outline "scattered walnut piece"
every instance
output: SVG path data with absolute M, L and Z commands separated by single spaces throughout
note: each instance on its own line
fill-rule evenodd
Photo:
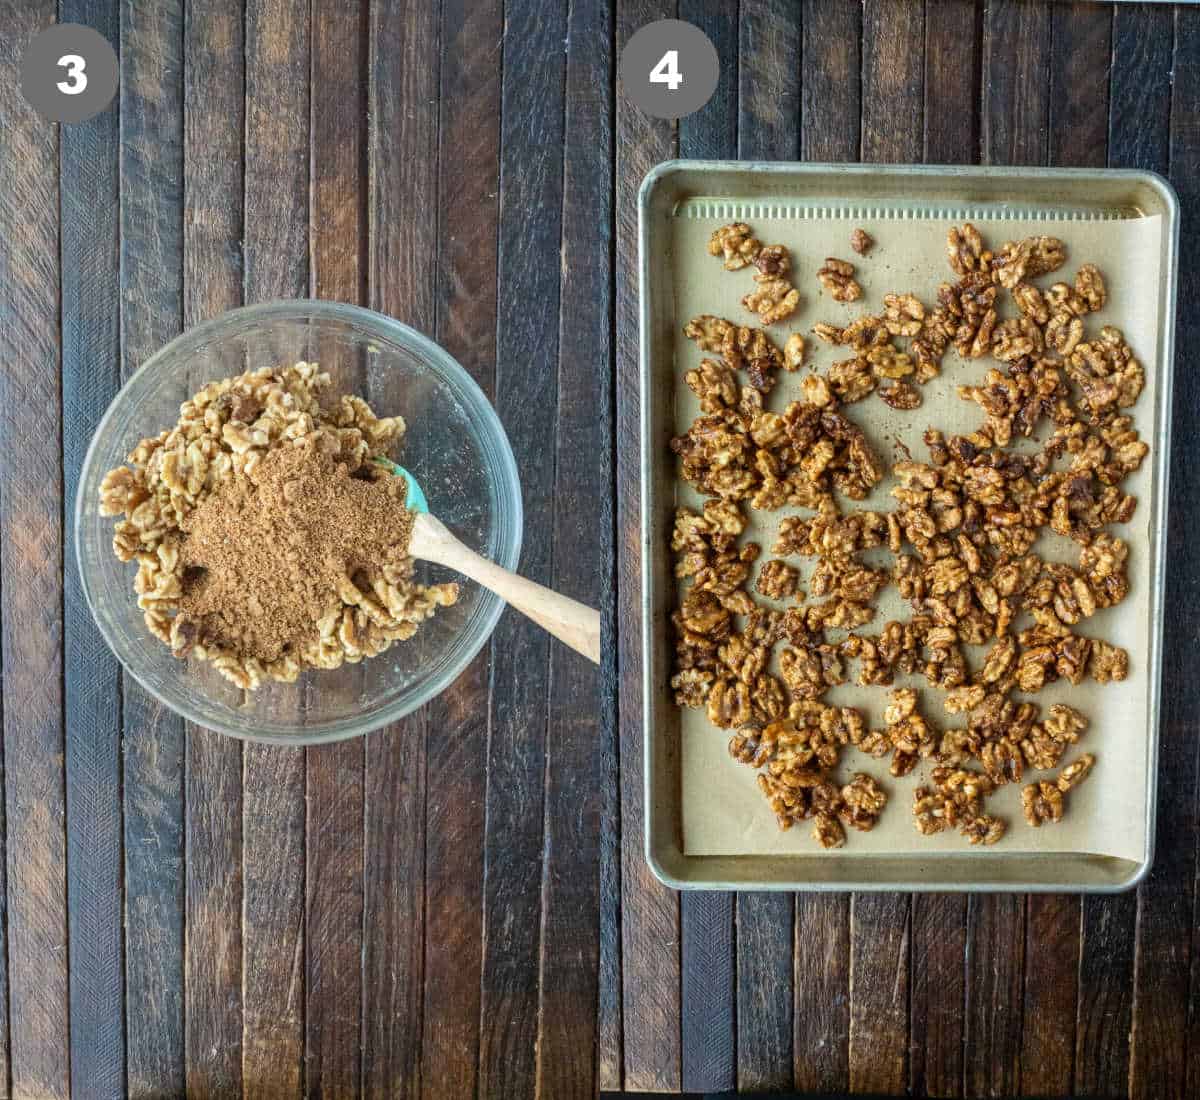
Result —
M 712 233 L 707 249 L 712 256 L 723 256 L 725 270 L 734 271 L 744 268 L 754 260 L 762 247 L 760 242 L 751 235 L 750 227 L 744 223 L 734 223 L 720 227 Z
M 1055 783 L 1048 781 L 1040 781 L 1022 788 L 1022 807 L 1025 819 L 1031 827 L 1039 827 L 1045 823 L 1056 823 L 1061 820 L 1064 812 L 1064 796 Z
M 918 408 L 922 402 L 921 394 L 913 387 L 904 381 L 898 381 L 887 387 L 880 388 L 879 393 L 880 398 L 890 407 L 897 410 L 908 411 Z
M 791 269 L 791 261 L 789 251 L 783 245 L 770 245 L 761 248 L 756 257 L 754 263 L 761 275 L 771 278 L 776 278 L 786 275 Z
M 801 333 L 793 333 L 787 338 L 783 351 L 783 361 L 784 369 L 793 372 L 799 369 L 803 362 L 805 351 L 805 339 Z
M 874 238 L 861 228 L 855 228 L 852 233 L 850 239 L 850 245 L 853 251 L 860 255 L 866 255 L 874 245 Z
M 758 286 L 756 290 L 743 297 L 742 304 L 749 310 L 758 314 L 760 322 L 766 326 L 785 319 L 795 311 L 799 303 L 799 292 L 786 278 L 763 276 L 755 276 Z
M 818 270 L 817 276 L 823 287 L 828 290 L 835 301 L 846 303 L 858 300 L 862 294 L 862 288 L 854 278 L 855 270 L 854 265 L 844 260 L 830 257 L 825 260 L 825 266 Z
M 799 576 L 797 569 L 778 559 L 773 559 L 763 564 L 755 583 L 755 588 L 758 593 L 771 599 L 783 599 L 795 595 Z

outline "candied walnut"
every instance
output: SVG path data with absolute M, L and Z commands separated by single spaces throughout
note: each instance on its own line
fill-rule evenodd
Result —
M 1056 823 L 1061 820 L 1064 810 L 1063 792 L 1053 782 L 1041 781 L 1022 788 L 1022 809 L 1026 820 L 1032 827 L 1039 827 L 1045 823 Z
M 923 330 L 926 313 L 924 305 L 911 293 L 899 295 L 893 293 L 884 295 L 885 315 L 884 325 L 892 336 L 916 336 Z
M 862 296 L 862 288 L 854 278 L 855 266 L 847 261 L 829 257 L 817 273 L 818 280 L 835 301 L 845 303 L 856 301 Z
M 750 688 L 745 683 L 721 677 L 714 681 L 710 690 L 706 707 L 707 717 L 712 724 L 720 728 L 727 728 L 744 725 L 750 721 L 753 716 L 753 711 Z
M 1134 356 L 1120 330 L 1112 326 L 1104 326 L 1097 340 L 1078 344 L 1068 359 L 1068 374 L 1081 390 L 1085 409 L 1096 418 L 1112 407 L 1126 408 L 1135 404 L 1144 386 L 1145 374 L 1142 365 Z
M 902 411 L 910 411 L 919 407 L 922 402 L 921 394 L 905 381 L 896 381 L 891 386 L 880 388 L 879 393 L 880 398 L 891 408 Z
M 1011 295 L 1023 316 L 1031 320 L 1036 324 L 1044 326 L 1051 319 L 1050 307 L 1039 288 L 1030 283 L 1019 283 L 1011 289 Z
M 999 323 L 993 331 L 992 344 L 992 356 L 1002 362 L 1011 363 L 1031 355 L 1037 350 L 1034 338 L 1019 319 L 1009 319 Z
M 868 349 L 865 356 L 874 374 L 879 378 L 896 379 L 911 376 L 916 370 L 912 359 L 908 354 L 900 351 L 894 345 L 885 344 Z
M 694 709 L 698 709 L 706 705 L 710 689 L 716 675 L 710 670 L 695 668 L 682 669 L 682 670 L 672 677 L 671 684 L 677 706 Z
M 762 324 L 769 325 L 785 319 L 795 311 L 799 303 L 799 292 L 787 279 L 764 276 L 755 276 L 758 286 L 756 290 L 743 297 L 742 303 L 745 308 L 757 314 Z
M 769 245 L 760 249 L 754 261 L 761 275 L 774 278 L 785 275 L 791 268 L 790 254 L 784 245 Z
M 761 243 L 753 237 L 749 226 L 744 223 L 733 223 L 714 230 L 708 245 L 710 255 L 723 257 L 723 265 L 727 270 L 734 271 L 743 268 L 753 261 L 760 251 Z
M 992 257 L 991 253 L 985 250 L 981 235 L 971 223 L 966 223 L 961 228 L 953 227 L 947 233 L 947 250 L 950 266 L 959 276 L 965 276 L 972 272 L 989 270 Z
M 923 835 L 932 835 L 955 827 L 958 820 L 957 808 L 953 800 L 940 793 L 923 786 L 917 788 L 914 793 L 913 816 L 916 830 Z
M 1059 282 L 1052 285 L 1045 295 L 1051 313 L 1065 313 L 1079 317 L 1085 316 L 1089 311 L 1088 304 L 1074 288 L 1063 282 Z
M 1056 785 L 1061 792 L 1066 793 L 1084 781 L 1088 776 L 1095 762 L 1094 754 L 1085 753 L 1075 761 L 1063 768 L 1056 780 Z
M 973 845 L 992 845 L 1003 837 L 1007 829 L 1007 825 L 1002 819 L 986 814 L 981 814 L 963 823 L 960 828 L 960 833 Z
M 946 712 L 951 714 L 968 712 L 974 709 L 982 703 L 986 694 L 986 688 L 981 684 L 965 684 L 954 688 L 947 692 L 943 702 Z
M 729 320 L 706 314 L 695 317 L 684 326 L 684 334 L 696 343 L 702 351 L 713 353 L 722 353 L 727 341 L 732 338 L 737 328 Z
M 860 255 L 866 255 L 875 243 L 873 237 L 860 227 L 854 229 L 850 237 L 850 246 L 854 252 Z
M 853 359 L 839 361 L 830 367 L 828 373 L 828 382 L 841 402 L 849 404 L 864 398 L 874 391 L 876 384 L 876 378 L 869 362 L 860 356 Z
M 963 358 L 978 358 L 989 353 L 993 331 L 997 322 L 997 315 L 995 307 L 996 287 L 984 273 L 976 273 L 963 278 L 958 285 L 940 284 L 938 291 L 939 304 L 945 313 L 947 326 L 953 326 L 952 340 L 957 351 Z
M 988 778 L 997 786 L 1021 781 L 1023 773 L 1023 758 L 1019 745 L 1006 738 L 997 741 L 989 742 L 981 746 L 980 759 Z
M 759 773 L 756 779 L 759 788 L 766 798 L 771 809 L 775 813 L 778 825 L 781 830 L 788 830 L 796 823 L 811 816 L 810 803 L 810 794 L 808 788 L 793 786 L 784 781 L 764 773 Z
M 872 776 L 862 773 L 856 773 L 849 784 L 842 787 L 838 815 L 843 823 L 861 831 L 870 831 L 876 824 L 887 802 L 887 795 Z
M 1124 680 L 1128 677 L 1129 657 L 1127 651 L 1122 648 L 1097 639 L 1092 641 L 1090 659 L 1087 665 L 1087 674 L 1098 683 L 1105 683 Z
M 804 645 L 799 647 L 784 649 L 780 655 L 780 672 L 793 698 L 797 700 L 818 700 L 830 687 L 845 682 L 844 669 L 834 646 Z
M 769 598 L 781 599 L 795 595 L 799 576 L 797 570 L 781 560 L 773 559 L 763 564 L 755 583 L 756 591 Z
M 802 365 L 805 353 L 805 339 L 801 333 L 793 333 L 788 337 L 783 350 L 783 367 L 789 371 L 796 371 Z
M 679 614 L 683 625 L 690 632 L 720 640 L 728 635 L 731 621 L 730 614 L 721 604 L 716 595 L 712 592 L 693 586 L 682 601 Z
M 1045 328 L 1045 341 L 1048 346 L 1063 356 L 1070 356 L 1081 342 L 1083 334 L 1083 326 L 1081 318 L 1067 311 L 1059 311 L 1052 316 Z
M 833 814 L 823 811 L 816 814 L 813 831 L 813 836 L 823 848 L 829 849 L 839 848 L 845 844 L 845 835 L 842 825 Z
M 719 354 L 730 369 L 745 369 L 748 364 L 762 359 L 768 361 L 759 365 L 760 369 L 777 368 L 783 365 L 783 357 L 778 348 L 764 331 L 750 326 L 738 326 L 725 319 L 706 314 L 695 317 L 684 326 L 684 333 L 687 338 L 693 340 L 702 351 Z
M 700 400 L 701 410 L 706 413 L 718 413 L 724 409 L 733 407 L 738 399 L 738 387 L 734 373 L 723 363 L 710 359 L 702 360 L 700 367 L 685 374 L 685 382 Z
M 1064 243 L 1057 238 L 1047 236 L 1028 237 L 1019 242 L 1007 242 L 997 251 L 992 263 L 992 271 L 997 281 L 1006 288 L 1011 290 L 1026 278 L 1032 278 L 1056 270 L 1065 262 L 1066 255 Z
M 801 389 L 804 401 L 812 405 L 823 408 L 836 405 L 837 400 L 828 379 L 820 375 L 810 373 L 801 382 Z
M 1076 275 L 1075 282 L 1075 291 L 1090 312 L 1097 312 L 1104 308 L 1107 299 L 1105 283 L 1099 270 L 1094 265 L 1089 263 L 1081 266 Z

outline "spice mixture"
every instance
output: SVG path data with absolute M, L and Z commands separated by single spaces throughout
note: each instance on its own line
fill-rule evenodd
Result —
M 988 794 L 1033 772 L 1057 769 L 1088 727 L 1088 718 L 1070 706 L 1016 700 L 1056 680 L 1109 682 L 1127 677 L 1127 651 L 1074 628 L 1128 596 L 1127 545 L 1106 528 L 1131 520 L 1137 500 L 1120 488 L 1149 452 L 1127 413 L 1143 390 L 1145 372 L 1118 329 L 1107 325 L 1089 336 L 1084 320 L 1104 309 L 1108 291 L 1097 267 L 1084 263 L 1071 283 L 1035 284 L 1067 262 L 1064 242 L 1044 235 L 1006 243 L 994 252 L 970 224 L 949 230 L 946 254 L 957 281 L 942 283 L 932 308 L 910 293 L 886 294 L 882 312 L 813 326 L 816 337 L 846 351 L 848 357 L 798 381 L 798 399 L 768 408 L 778 369 L 797 371 L 805 358 L 804 338 L 793 332 L 781 348 L 767 331 L 706 314 L 688 321 L 683 333 L 710 356 L 684 377 L 702 412 L 673 443 L 682 478 L 708 498 L 700 511 L 678 508 L 672 542 L 684 593 L 673 617 L 676 637 L 674 688 L 677 705 L 704 709 L 713 726 L 734 730 L 728 752 L 757 771 L 758 784 L 783 830 L 806 818 L 824 848 L 843 845 L 846 827 L 870 830 L 884 809 L 888 793 L 864 771 L 842 786 L 833 777 L 847 747 L 888 763 L 892 777 L 908 775 L 923 760 L 933 765 L 928 782 L 914 791 L 913 824 L 922 835 L 956 828 L 972 845 L 1000 841 L 1008 823 L 985 810 Z M 846 408 L 876 392 L 892 408 L 914 410 L 951 347 L 962 360 L 993 359 L 984 379 L 957 388 L 984 416 L 976 432 L 948 437 L 934 425 L 924 433 L 927 462 L 905 457 L 891 465 L 896 505 L 890 512 L 845 508 L 844 501 L 862 501 L 889 473 Z M 793 259 L 783 245 L 763 245 L 744 222 L 717 228 L 708 247 L 729 272 L 756 265 L 760 290 L 742 302 L 767 327 L 794 312 Z M 893 685 L 896 675 L 919 675 L 941 692 L 944 713 L 965 716 L 965 725 L 938 727 L 912 687 L 891 690 L 883 729 L 870 730 L 859 711 L 821 702 L 829 688 L 849 681 L 855 669 L 858 685 Z M 1087 777 L 1096 759 L 1088 752 L 1022 789 L 1023 816 L 1034 827 L 1062 819 L 1066 794 Z M 742 540 L 749 509 L 773 511 L 787 504 L 814 513 L 784 517 L 752 591 L 786 605 L 782 610 L 753 598 L 750 581 L 762 547 Z M 832 301 L 850 304 L 862 295 L 852 263 L 829 257 L 816 275 Z M 873 599 L 888 585 L 896 588 L 913 613 L 872 633 L 861 631 L 876 615 Z M 1045 530 L 1076 544 L 1077 566 L 1044 560 L 1032 547 Z M 1045 424 L 1051 434 L 1038 450 L 1010 446 Z M 814 562 L 805 593 L 792 556 Z M 891 567 L 879 567 L 864 552 L 889 550 Z M 851 247 L 864 256 L 871 238 L 857 230 Z M 968 661 L 968 647 L 985 647 L 982 661 Z
M 259 370 L 208 385 L 182 406 L 176 427 L 140 442 L 126 465 L 109 472 L 101 486 L 101 512 L 122 517 L 114 533 L 114 549 L 120 560 L 139 562 L 135 588 L 148 628 L 178 656 L 206 660 L 239 687 L 251 691 L 269 679 L 293 682 L 304 667 L 329 669 L 375 655 L 414 633 L 421 621 L 458 599 L 457 584 L 426 586 L 413 582 L 413 561 L 406 553 L 414 516 L 404 507 L 405 482 L 371 463 L 404 435 L 401 418 L 378 418 L 362 399 L 346 394 L 327 407 L 318 399 L 330 380 L 315 364 L 301 362 L 287 368 Z

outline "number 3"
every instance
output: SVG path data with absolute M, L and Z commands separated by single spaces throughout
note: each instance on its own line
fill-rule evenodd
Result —
M 62 57 L 58 60 L 57 65 L 66 68 L 68 79 L 56 83 L 59 91 L 68 95 L 76 95 L 81 93 L 87 88 L 88 80 L 85 72 L 86 66 L 86 60 L 79 55 L 69 54 Z
M 671 92 L 676 90 L 683 84 L 683 77 L 678 68 L 678 50 L 668 50 L 651 71 L 649 77 L 650 84 L 666 84 Z

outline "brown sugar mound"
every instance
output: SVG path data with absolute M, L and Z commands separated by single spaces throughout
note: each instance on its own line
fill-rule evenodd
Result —
M 415 515 L 404 507 L 405 481 L 366 464 L 352 473 L 346 464 L 313 443 L 269 450 L 246 476 L 229 480 L 205 497 L 185 520 L 179 549 L 183 568 L 183 592 L 179 604 L 179 628 L 204 645 L 225 647 L 265 662 L 300 653 L 320 641 L 319 621 L 342 607 L 347 581 L 361 592 L 370 592 L 385 574 L 408 573 L 412 565 L 407 550 Z

